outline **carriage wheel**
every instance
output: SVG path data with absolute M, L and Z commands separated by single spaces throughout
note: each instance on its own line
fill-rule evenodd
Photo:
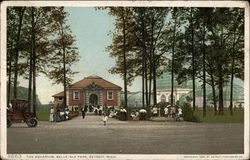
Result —
M 26 123 L 27 123 L 28 127 L 36 127 L 38 123 L 37 119 L 35 118 L 31 118 L 29 119 L 28 119 Z
M 12 123 L 11 119 L 7 118 L 7 128 L 11 127 Z

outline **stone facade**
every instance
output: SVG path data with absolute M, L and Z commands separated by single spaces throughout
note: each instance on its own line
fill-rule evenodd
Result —
M 100 77 L 96 76 L 89 76 L 80 81 L 75 83 L 71 85 L 67 89 L 67 105 L 70 106 L 95 105 L 118 106 L 120 105 L 120 98 L 119 100 L 120 95 L 121 87 L 118 86 L 112 83 L 107 81 Z M 63 102 L 63 92 L 60 92 L 60 93 L 53 95 L 54 99 L 54 104 L 62 104 Z
M 162 102 L 169 102 L 170 104 L 171 100 L 171 89 L 163 89 L 161 90 L 157 90 L 157 103 Z M 188 88 L 175 88 L 173 93 L 173 97 L 174 103 L 175 104 L 180 98 L 181 97 L 186 94 L 190 92 L 192 90 Z

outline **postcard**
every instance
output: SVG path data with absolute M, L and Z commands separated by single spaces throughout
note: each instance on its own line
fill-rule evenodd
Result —
M 15 159 L 84 160 L 131 160 L 204 159 L 249 159 L 249 35 L 249 4 L 245 1 L 3 1 L 1 5 L 1 71 L 1 92 L 0 96 L 1 114 L 1 159 L 11 160 Z

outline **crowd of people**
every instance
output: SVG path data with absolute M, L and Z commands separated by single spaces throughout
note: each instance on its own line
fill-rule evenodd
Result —
M 128 120 L 146 120 L 148 116 L 149 113 L 150 115 L 155 117 L 160 115 L 160 109 L 155 106 L 151 108 L 151 113 L 150 113 L 145 109 L 138 109 L 134 110 L 129 113 L 128 113 L 126 109 L 122 107 L 118 110 L 113 107 L 102 106 L 86 105 L 84 106 L 80 106 L 75 108 L 75 109 L 78 114 L 80 110 L 81 112 L 82 117 L 84 120 L 87 111 L 88 112 L 93 112 L 97 116 L 102 116 L 102 120 L 104 123 L 104 125 L 106 125 L 108 118 L 116 118 L 123 121 Z M 68 108 L 64 108 L 59 105 L 50 108 L 50 114 L 49 121 L 53 122 L 57 122 L 64 121 L 69 119 L 69 110 Z M 182 111 L 181 107 L 168 105 L 164 109 L 164 113 L 165 117 L 176 119 L 174 120 L 179 121 L 182 116 Z
M 164 113 L 166 117 L 170 117 L 175 119 L 176 121 L 180 121 L 180 117 L 182 117 L 182 109 L 180 107 L 176 107 L 169 105 L 168 106 L 164 108 Z
M 64 108 L 59 105 L 54 106 L 50 107 L 50 112 L 49 121 L 52 122 L 57 122 L 64 121 L 69 119 L 69 110 L 68 108 Z

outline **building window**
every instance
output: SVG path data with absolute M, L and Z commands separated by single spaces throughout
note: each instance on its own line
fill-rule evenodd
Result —
M 107 93 L 107 99 L 109 100 L 113 100 L 113 92 L 109 91 Z
M 62 101 L 63 99 L 63 97 L 59 97 L 58 100 L 58 101 Z
M 166 97 L 167 96 L 163 95 L 161 97 L 161 102 L 166 102 Z
M 79 92 L 78 91 L 74 91 L 73 94 L 73 100 L 79 100 Z

